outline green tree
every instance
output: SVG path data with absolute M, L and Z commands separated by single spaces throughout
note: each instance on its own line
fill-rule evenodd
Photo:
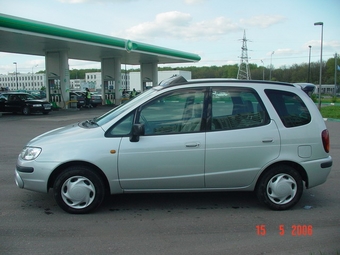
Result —
M 325 65 L 325 83 L 328 84 L 334 84 L 335 80 L 335 70 L 337 73 L 337 84 L 339 84 L 339 75 L 338 77 L 339 72 L 337 69 L 337 68 L 335 65 L 335 58 L 332 58 L 328 59 Z M 340 65 L 340 61 L 338 58 L 337 60 L 337 66 L 339 66 Z
M 213 66 L 208 66 L 198 67 L 194 66 L 184 67 L 178 67 L 174 68 L 170 67 L 160 67 L 158 71 L 176 70 L 191 71 L 193 79 L 208 78 L 231 78 L 236 79 L 238 71 L 238 63 L 233 65 Z M 300 64 L 294 64 L 291 66 L 282 66 L 279 68 L 272 68 L 272 81 L 278 81 L 294 83 L 299 82 L 308 82 L 308 74 L 309 66 L 305 63 Z M 322 84 L 334 84 L 335 60 L 334 58 L 330 58 L 325 62 L 323 62 L 322 69 Z M 269 69 L 262 66 L 258 66 L 257 64 L 249 63 L 249 69 L 251 73 L 251 80 L 263 80 L 263 72 L 265 76 L 264 80 L 269 80 Z M 320 62 L 310 62 L 310 83 L 319 84 Z M 100 69 L 72 69 L 70 72 L 70 79 L 85 79 L 85 74 L 91 72 L 100 72 Z M 126 70 L 127 72 L 140 71 L 140 68 Z M 337 84 L 340 84 L 340 76 L 337 80 Z M 45 70 L 36 73 L 45 73 Z M 338 65 L 340 65 L 340 60 L 338 60 Z M 121 71 L 125 73 L 125 70 Z

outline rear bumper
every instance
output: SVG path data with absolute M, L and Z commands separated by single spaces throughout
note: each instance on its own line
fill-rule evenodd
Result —
M 308 184 L 307 188 L 311 188 L 319 185 L 325 182 L 331 170 L 332 165 L 333 161 L 331 156 L 328 157 L 323 159 L 322 159 L 306 162 L 303 165 L 304 168 L 307 169 L 308 180 Z

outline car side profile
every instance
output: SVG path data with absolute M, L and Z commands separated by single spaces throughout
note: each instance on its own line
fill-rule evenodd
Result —
M 97 107 L 99 104 L 99 106 L 102 105 L 103 99 L 102 100 L 102 96 L 101 94 L 93 93 L 92 91 L 91 96 L 90 103 L 93 107 Z
M 103 100 L 102 99 L 102 95 L 92 92 L 90 92 L 91 96 L 90 101 L 90 105 L 91 103 L 92 107 L 97 107 L 98 105 L 102 105 Z M 84 92 L 77 92 L 83 95 L 82 96 L 85 98 L 86 97 L 86 93 Z
M 31 140 L 23 149 L 18 158 L 15 171 L 15 179 L 18 187 L 41 192 L 47 192 L 52 189 L 56 201 L 63 210 L 70 213 L 88 213 L 100 206 L 106 194 L 113 194 L 137 192 L 232 191 L 254 191 L 260 202 L 275 210 L 286 210 L 297 204 L 302 195 L 304 188 L 312 188 L 325 182 L 331 170 L 332 159 L 329 154 L 330 140 L 324 121 L 315 105 L 306 93 L 292 84 L 273 82 L 218 79 L 185 80 L 181 75 L 164 81 L 129 101 L 96 118 L 50 131 Z M 94 151 L 88 148 L 88 144 L 97 149 Z
M 0 101 L 0 112 L 6 112 L 21 113 L 25 115 L 28 115 L 32 113 L 38 113 L 49 114 L 52 108 L 51 104 L 47 101 L 36 97 L 30 94 L 22 92 L 3 92 Z

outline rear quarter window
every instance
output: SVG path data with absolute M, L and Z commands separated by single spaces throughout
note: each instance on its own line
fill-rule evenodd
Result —
M 274 107 L 282 122 L 284 126 L 288 128 L 293 127 L 301 126 L 310 123 L 311 119 L 310 113 L 308 109 L 302 100 L 297 94 L 290 92 L 277 90 L 273 90 L 267 89 L 265 92 Z

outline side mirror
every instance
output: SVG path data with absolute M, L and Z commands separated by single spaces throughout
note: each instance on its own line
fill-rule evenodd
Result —
M 134 124 L 132 127 L 131 135 L 130 138 L 130 142 L 138 142 L 140 138 L 140 136 L 145 134 L 144 124 Z

